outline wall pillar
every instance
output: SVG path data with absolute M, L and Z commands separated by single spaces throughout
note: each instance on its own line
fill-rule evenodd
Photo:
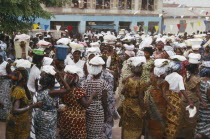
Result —
M 119 21 L 114 21 L 115 27 L 114 27 L 116 32 L 120 31 L 118 30 L 119 28 Z
M 80 21 L 79 25 L 78 29 L 79 27 L 79 32 L 81 33 L 85 33 L 86 27 L 86 21 Z

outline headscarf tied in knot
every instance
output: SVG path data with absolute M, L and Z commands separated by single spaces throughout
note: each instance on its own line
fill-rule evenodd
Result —
M 179 72 L 180 71 L 182 66 L 180 62 L 177 62 L 173 61 L 169 63 L 169 64 L 168 72 L 170 73 L 175 72 Z

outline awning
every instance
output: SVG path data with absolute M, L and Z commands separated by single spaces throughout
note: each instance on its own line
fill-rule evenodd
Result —
M 113 30 L 115 25 L 91 25 L 91 27 L 90 25 L 91 29 L 108 29 Z

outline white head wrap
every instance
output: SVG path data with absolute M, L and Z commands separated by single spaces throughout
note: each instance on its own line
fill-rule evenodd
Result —
M 47 65 L 51 65 L 53 61 L 53 59 L 48 57 L 44 57 L 43 60 L 43 66 Z
M 95 57 L 91 59 L 89 63 L 90 63 L 90 66 L 88 72 L 89 70 L 89 74 L 94 75 L 99 75 L 97 74 L 101 73 L 103 67 L 101 66 L 105 64 L 104 60 L 100 57 L 99 56 L 95 56 Z
M 189 59 L 189 63 L 194 64 L 200 64 L 201 62 L 200 63 L 201 55 L 200 54 L 192 53 L 191 53 L 188 55 Z
M 128 59 L 128 62 L 130 62 L 132 66 L 136 66 L 135 67 L 139 65 L 140 64 L 146 63 L 146 58 L 143 56 L 139 57 L 132 57 Z
M 80 77 L 83 77 L 84 75 L 84 73 L 82 69 L 75 65 L 66 65 L 64 69 L 64 71 L 69 73 L 72 74 L 76 74 Z
M 52 75 L 55 75 L 56 73 L 53 66 L 49 65 L 44 65 L 46 66 L 42 66 L 41 71 Z
M 169 65 L 168 67 L 169 61 L 170 60 L 164 59 L 156 59 L 154 63 L 155 63 L 154 74 L 159 77 L 167 72 Z
M 13 63 L 16 63 L 16 67 L 18 68 L 22 67 L 23 68 L 31 68 L 31 62 L 27 60 L 23 59 L 18 59 L 20 60 L 17 60 Z

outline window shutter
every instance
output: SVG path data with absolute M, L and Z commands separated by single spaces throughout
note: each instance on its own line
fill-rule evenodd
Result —
M 114 0 L 110 0 L 110 9 L 116 9 L 114 8 L 115 6 Z
M 158 8 L 158 0 L 154 0 L 154 5 L 153 10 L 157 10 Z
M 87 8 L 90 9 L 91 9 L 91 0 L 87 0 Z
M 96 9 L 96 0 L 92 0 L 92 9 Z
M 83 8 L 84 6 L 84 0 L 78 0 L 80 1 L 79 4 L 79 8 Z
M 134 10 L 135 10 L 135 0 L 131 0 L 131 9 Z

